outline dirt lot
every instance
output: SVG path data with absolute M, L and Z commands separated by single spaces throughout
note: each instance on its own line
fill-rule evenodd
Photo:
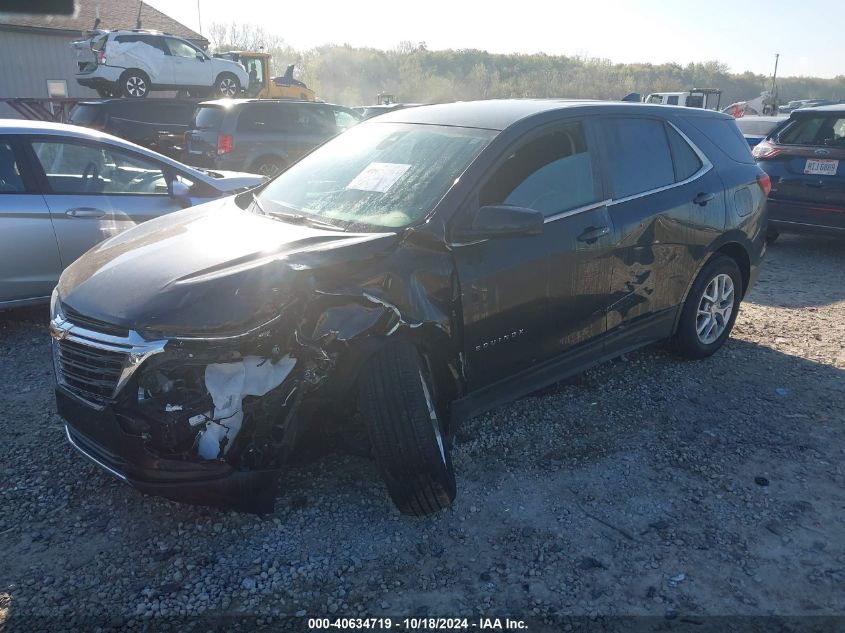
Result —
M 42 311 L 0 317 L 0 630 L 22 630 L 158 628 L 176 616 L 205 614 L 208 625 L 235 626 L 220 615 L 253 615 L 248 627 L 307 631 L 307 616 L 403 616 L 520 617 L 536 632 L 567 616 L 653 615 L 664 625 L 710 615 L 845 615 L 845 492 L 842 463 L 845 456 L 845 242 L 786 236 L 772 247 L 758 285 L 741 309 L 732 340 L 713 359 L 683 363 L 656 346 L 605 365 L 568 383 L 467 422 L 458 435 L 454 456 L 460 493 L 453 510 L 423 519 L 404 518 L 392 508 L 372 462 L 364 458 L 333 454 L 291 469 L 273 515 L 266 518 L 187 506 L 142 496 L 89 464 L 68 446 L 53 405 L 49 350 Z

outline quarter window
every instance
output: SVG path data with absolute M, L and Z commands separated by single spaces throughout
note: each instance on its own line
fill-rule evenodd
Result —
M 675 182 L 675 174 L 664 124 L 658 120 L 642 118 L 615 118 L 604 121 L 604 127 L 608 151 L 609 168 L 614 198 L 618 199 L 664 187 Z
M 62 142 L 38 141 L 31 144 L 46 175 L 52 193 L 89 195 L 94 194 L 168 195 L 166 179 L 161 167 L 153 162 L 103 146 Z
M 546 218 L 597 201 L 594 184 L 592 157 L 580 124 L 572 124 L 555 130 L 527 143 L 511 154 L 482 189 L 480 196 L 480 205 L 503 204 L 529 208 L 542 212 Z

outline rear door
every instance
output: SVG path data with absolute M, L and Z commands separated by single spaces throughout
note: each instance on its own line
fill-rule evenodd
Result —
M 723 184 L 707 160 L 700 155 L 674 126 L 660 119 L 627 116 L 602 118 L 604 156 L 611 199 L 608 208 L 615 232 L 613 266 L 611 285 L 612 300 L 608 311 L 608 333 L 625 326 L 632 338 L 627 341 L 636 345 L 637 337 L 651 341 L 656 334 L 648 325 L 671 327 L 673 308 L 681 301 L 705 244 L 725 228 L 725 207 Z
M 217 154 L 218 139 L 225 117 L 229 111 L 222 106 L 212 105 L 199 105 L 195 111 L 186 135 L 185 154 L 182 161 L 190 165 L 213 167 Z
M 172 175 L 167 166 L 139 155 L 104 144 L 66 140 L 55 137 L 33 137 L 29 146 L 34 159 L 42 171 L 41 175 L 45 193 L 44 198 L 49 208 L 58 242 L 62 265 L 66 267 L 86 251 L 98 243 L 144 221 L 179 209 L 183 206 L 168 194 L 167 177 Z
M 796 201 L 802 203 L 800 207 L 778 207 L 778 219 L 803 223 L 808 223 L 845 228 L 845 117 L 841 114 L 825 115 L 804 115 L 783 131 L 778 139 L 778 149 L 783 152 L 766 161 L 769 163 L 779 163 L 780 172 L 778 177 L 773 178 L 770 197 L 774 200 Z
M 0 302 L 49 297 L 62 269 L 56 238 L 48 207 L 39 190 L 20 137 L 0 136 Z

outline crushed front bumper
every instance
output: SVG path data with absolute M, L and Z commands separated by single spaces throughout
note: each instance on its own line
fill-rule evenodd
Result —
M 272 511 L 280 470 L 238 470 L 224 460 L 184 460 L 162 457 L 148 449 L 142 437 L 125 432 L 118 421 L 121 414 L 108 405 L 97 411 L 65 391 L 62 387 L 56 387 L 57 412 L 65 420 L 67 437 L 71 444 L 87 458 L 119 479 L 145 493 L 192 504 L 226 507 L 242 511 L 262 514 Z

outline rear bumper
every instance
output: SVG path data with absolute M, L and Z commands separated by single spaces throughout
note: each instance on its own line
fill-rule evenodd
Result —
M 841 235 L 845 234 L 845 206 L 796 201 L 786 201 L 770 198 L 767 204 L 770 226 L 778 231 L 822 234 Z
M 120 425 L 120 414 L 108 406 L 100 410 L 95 410 L 57 386 L 56 393 L 58 413 L 65 420 L 67 440 L 88 459 L 122 481 L 145 493 L 192 504 L 218 506 L 260 514 L 272 511 L 279 471 L 275 470 L 239 471 L 223 460 L 206 460 L 165 458 L 148 449 L 142 437 L 125 432 Z
M 98 66 L 93 72 L 85 73 L 77 73 L 75 76 L 77 83 L 83 86 L 91 88 L 105 88 L 112 87 L 116 85 L 124 69 L 115 67 L 103 66 Z

